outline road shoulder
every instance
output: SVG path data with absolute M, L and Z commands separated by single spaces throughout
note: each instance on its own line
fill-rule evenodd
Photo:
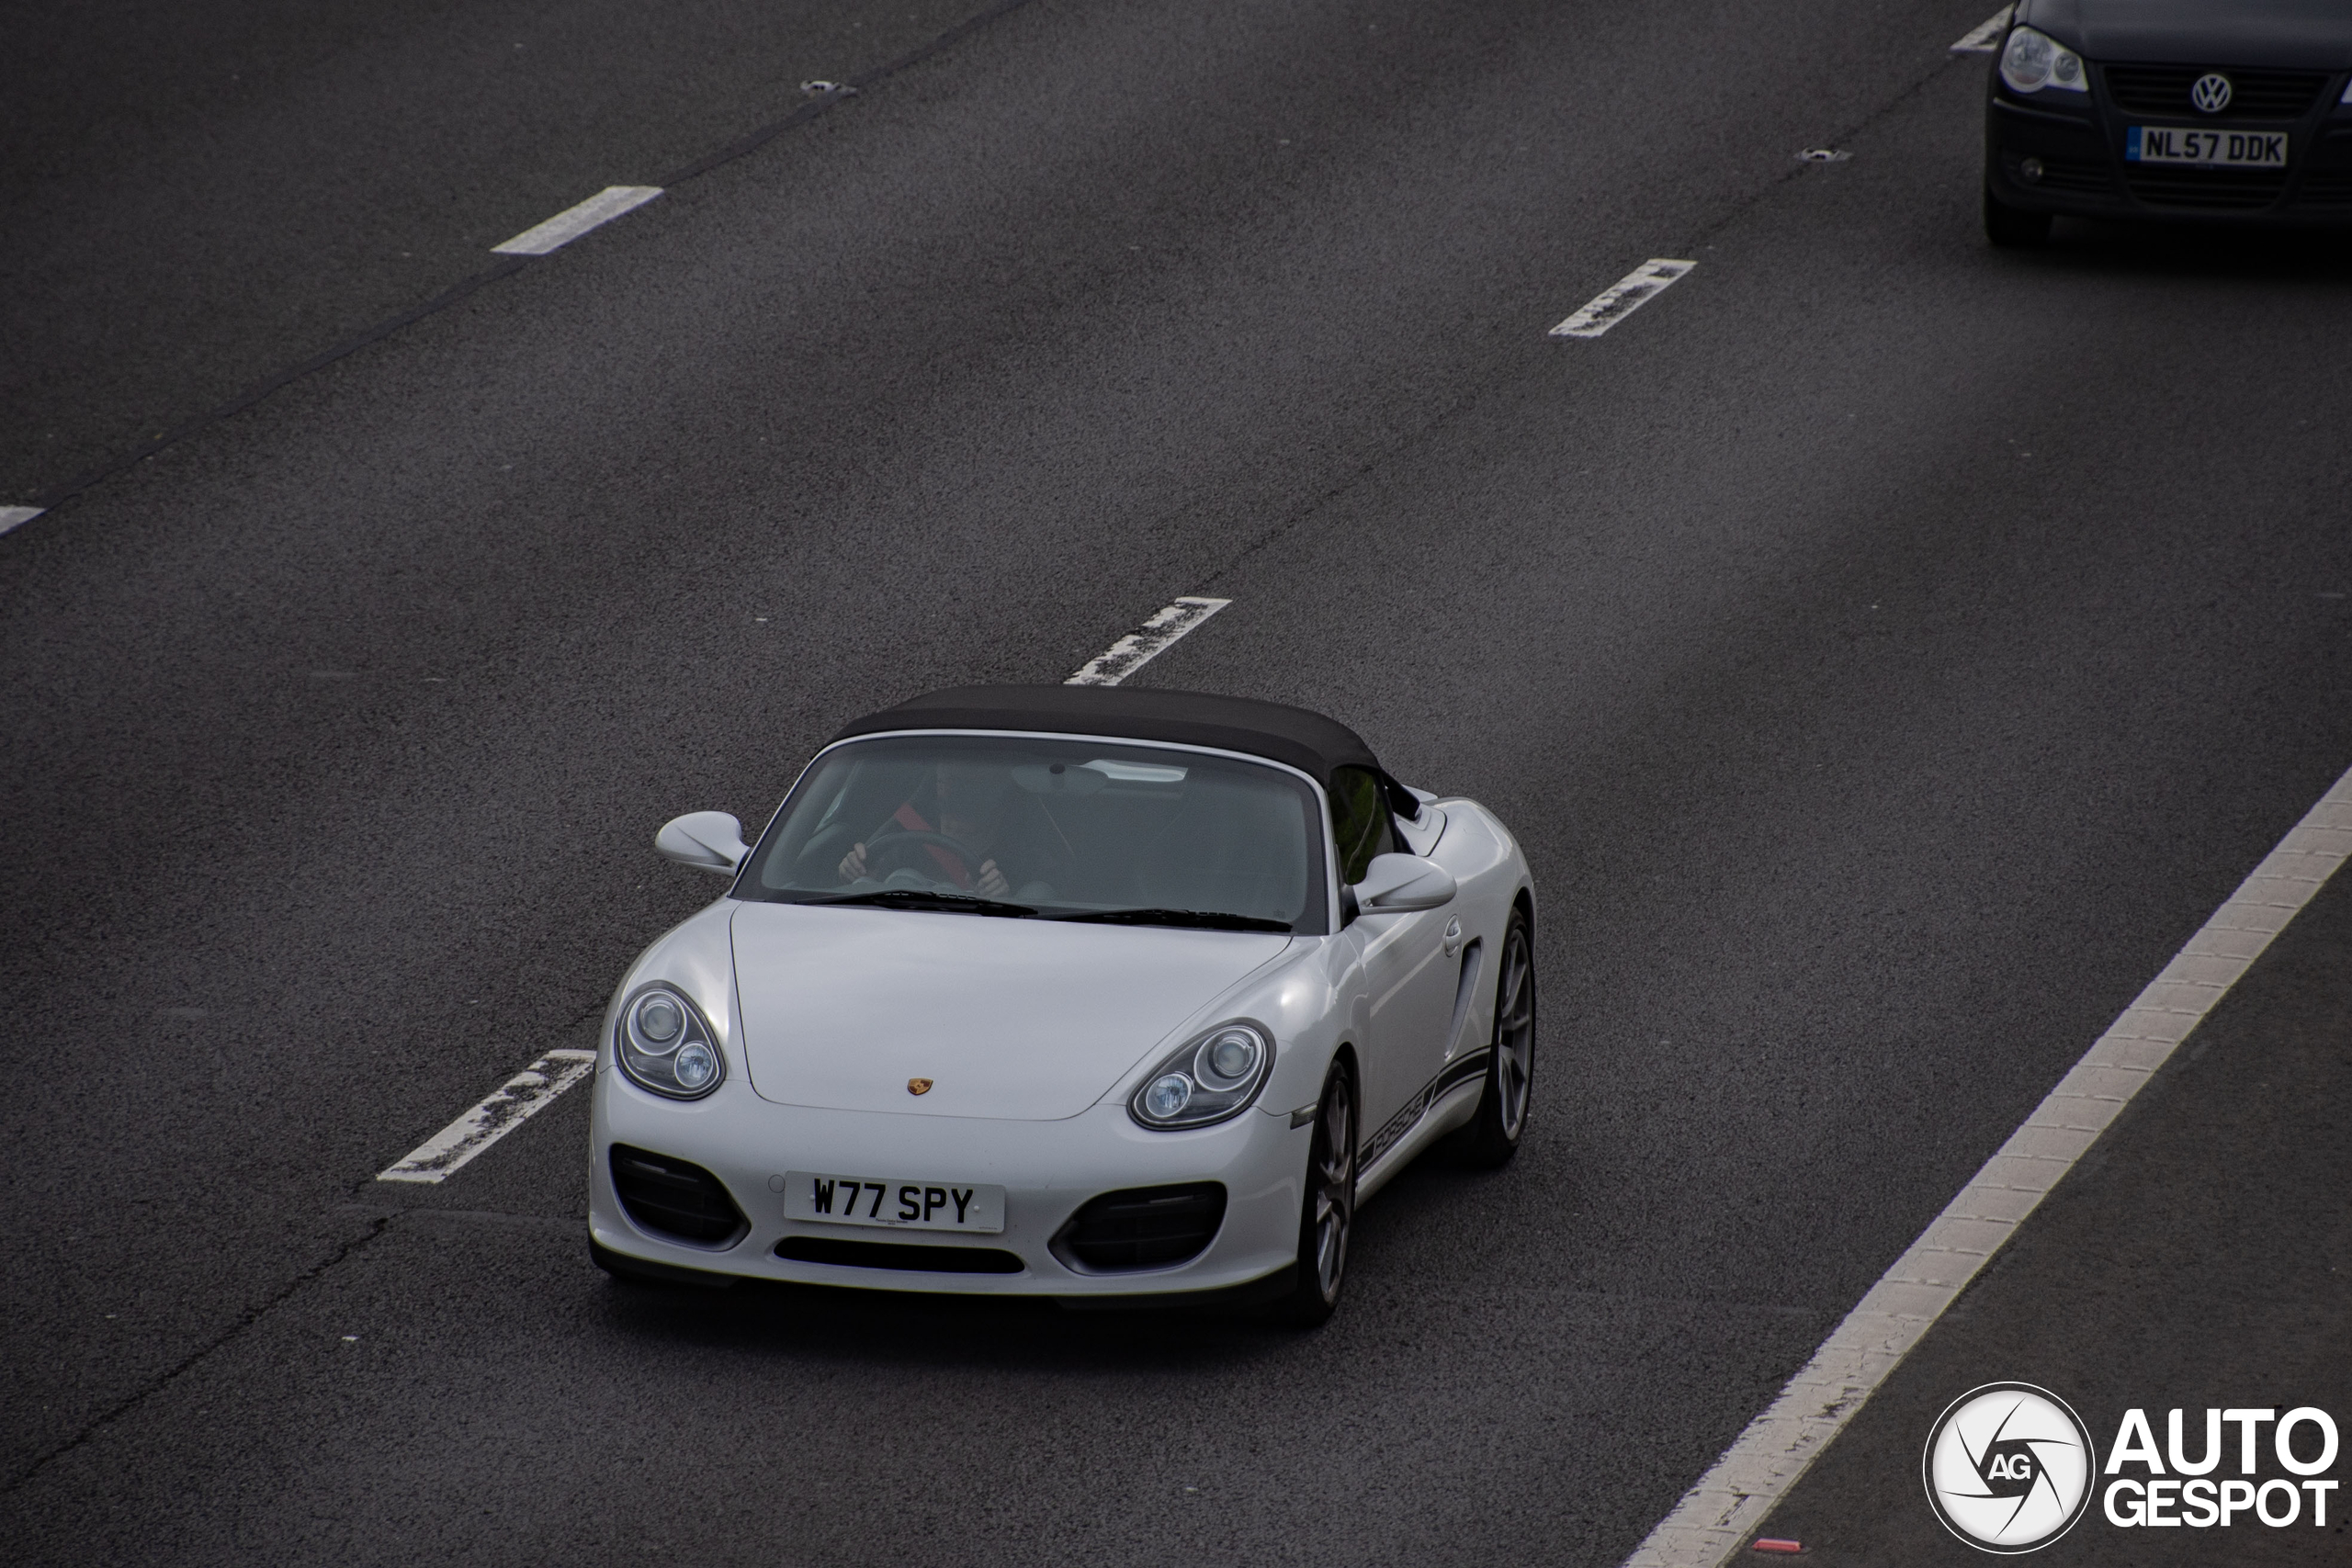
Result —
M 2201 1449 L 2204 1409 L 2320 1407 L 2342 1425 L 2352 1413 L 2352 1365 L 2344 1353 L 2352 1316 L 2352 1206 L 2346 1202 L 2352 1105 L 2352 876 L 2324 887 L 1769 1517 L 1759 1537 L 1796 1541 L 1822 1562 L 1932 1564 L 1984 1561 L 1939 1523 L 1923 1493 L 1921 1450 L 1939 1413 L 1962 1393 L 1990 1382 L 2024 1381 L 2057 1393 L 2084 1418 L 2105 1466 L 2127 1409 L 2144 1410 L 2162 1445 L 2170 1409 L 2182 1408 L 2192 1461 Z M 2049 1549 L 2048 1562 L 2114 1564 L 2342 1562 L 2352 1551 L 2342 1491 L 2329 1494 L 2325 1526 L 2312 1527 L 2309 1493 L 2295 1525 L 2269 1528 L 2242 1514 L 2229 1529 L 2120 1528 L 2103 1517 L 2104 1473 L 2079 1525 Z M 2253 1483 L 2284 1478 L 2265 1427 Z M 2237 1427 L 2224 1427 L 2232 1451 L 2214 1479 L 2237 1472 Z M 2342 1452 L 2315 1480 L 2345 1477 Z

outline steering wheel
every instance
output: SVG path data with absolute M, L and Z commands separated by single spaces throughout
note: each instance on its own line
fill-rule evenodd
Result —
M 886 850 L 911 849 L 929 843 L 942 847 L 956 857 L 967 875 L 977 884 L 984 857 L 966 843 L 947 834 L 923 829 L 899 829 L 876 835 L 865 842 L 866 875 L 879 878 L 881 874 L 876 867 L 876 857 Z M 936 872 L 952 883 L 953 877 L 933 859 L 931 865 L 912 867 L 927 874 Z

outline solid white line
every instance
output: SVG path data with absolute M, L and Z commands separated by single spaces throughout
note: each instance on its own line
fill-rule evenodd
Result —
M 2352 852 L 2352 772 L 2347 772 L 2224 903 L 1839 1325 L 1770 1408 L 1760 1414 L 1630 1557 L 1623 1568 L 1717 1568 L 1740 1550 L 1755 1528 L 2036 1207 Z
M 0 506 L 0 536 L 42 514 L 45 508 L 25 506 Z
M 1066 684 L 1114 686 L 1229 604 L 1229 600 L 1202 597 L 1182 597 L 1153 614 L 1134 632 L 1123 637 L 1065 681 Z
M 1596 338 L 1695 267 L 1693 260 L 1655 259 L 1649 260 L 1555 326 L 1547 334 L 1554 337 Z
M 552 1049 L 399 1162 L 379 1174 L 377 1180 L 438 1183 L 591 1073 L 597 1056 L 592 1049 Z
M 663 194 L 661 186 L 610 186 L 596 195 L 492 248 L 495 254 L 545 255 L 594 229 Z
M 1949 48 L 1951 54 L 1987 53 L 1996 52 L 1998 40 L 2007 28 L 2014 11 L 2014 6 L 2006 6 Z

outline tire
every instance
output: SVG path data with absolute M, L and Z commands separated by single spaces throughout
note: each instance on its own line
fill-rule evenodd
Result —
M 1273 1305 L 1272 1317 L 1303 1329 L 1319 1326 L 1333 1314 L 1344 1285 L 1347 1254 L 1356 1201 L 1358 1124 L 1356 1085 L 1348 1063 L 1337 1061 L 1329 1072 L 1313 1124 L 1300 1224 L 1298 1250 L 1290 1293 Z
M 2049 243 L 2052 221 L 2052 214 L 2018 209 L 1999 200 L 1987 185 L 1983 197 L 1984 227 L 1987 239 L 1996 248 L 2030 249 L 2045 247 Z
M 1536 987 L 1529 924 L 1522 911 L 1513 909 L 1503 938 L 1497 985 L 1494 1033 L 1484 1092 L 1471 1121 L 1453 1135 L 1453 1149 L 1467 1164 L 1497 1169 L 1513 1158 L 1524 1129 L 1531 1102 L 1536 1030 Z

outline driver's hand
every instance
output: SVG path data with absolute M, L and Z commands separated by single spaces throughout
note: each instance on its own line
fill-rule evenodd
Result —
M 865 845 L 859 841 L 840 863 L 837 868 L 837 873 L 842 882 L 855 881 L 865 874 Z
M 993 859 L 983 861 L 974 889 L 982 897 L 998 899 L 1005 897 L 1010 890 L 1008 881 Z

